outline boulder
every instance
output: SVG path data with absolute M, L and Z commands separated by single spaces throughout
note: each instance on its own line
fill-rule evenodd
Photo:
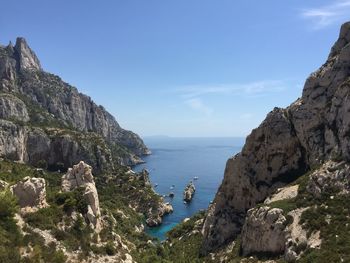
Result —
M 158 215 L 154 216 L 153 216 L 146 219 L 146 223 L 149 227 L 153 227 L 158 226 L 162 223 L 162 218 Z
M 243 256 L 247 256 L 254 253 L 263 253 L 275 255 L 282 254 L 284 253 L 286 240 L 286 219 L 283 215 L 283 210 L 275 208 L 270 209 L 269 207 L 265 206 L 259 208 L 255 208 L 248 210 L 247 215 L 242 231 L 242 252 Z
M 66 174 L 63 175 L 62 180 L 62 191 L 66 192 L 71 191 L 77 188 L 84 188 L 84 197 L 88 204 L 86 216 L 92 228 L 94 228 L 96 232 L 100 232 L 101 228 L 101 215 L 97 190 L 95 184 L 92 173 L 92 167 L 82 161 L 72 167 L 74 168 L 69 168 Z
M 166 214 L 168 214 L 173 212 L 173 206 L 168 202 L 166 204 L 165 202 L 163 206 L 164 212 L 163 211 L 164 216 Z
M 299 259 L 303 252 L 308 248 L 316 249 L 321 247 L 320 231 L 315 231 L 308 235 L 307 232 L 300 223 L 300 219 L 303 212 L 309 208 L 299 208 L 291 211 L 287 214 L 291 218 L 288 222 L 281 209 L 271 208 L 267 206 L 262 206 L 264 207 L 255 208 L 248 210 L 247 215 L 242 230 L 241 236 L 242 240 L 241 247 L 243 256 L 262 254 L 273 256 L 283 255 L 286 262 L 294 262 Z
M 36 211 L 41 208 L 47 207 L 48 205 L 46 201 L 46 186 L 45 179 L 41 178 L 30 177 L 26 177 L 20 181 L 16 185 L 11 186 L 11 190 L 18 199 L 19 204 L 21 208 L 22 212 L 32 212 Z

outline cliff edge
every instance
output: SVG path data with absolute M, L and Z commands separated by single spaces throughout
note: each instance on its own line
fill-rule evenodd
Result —
M 227 161 L 224 178 L 206 217 L 202 231 L 204 238 L 201 251 L 206 254 L 230 242 L 240 234 L 244 223 L 247 210 L 262 202 L 278 188 L 294 181 L 313 167 L 317 166 L 329 160 L 341 160 L 350 161 L 350 52 L 350 21 L 342 25 L 339 38 L 334 45 L 325 64 L 309 76 L 304 86 L 302 96 L 285 109 L 277 108 L 270 112 L 260 126 L 252 131 L 248 137 L 242 151 Z

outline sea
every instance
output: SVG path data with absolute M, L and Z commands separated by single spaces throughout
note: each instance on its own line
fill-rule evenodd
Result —
M 159 227 L 146 228 L 146 232 L 152 236 L 157 238 L 161 241 L 166 239 L 166 233 L 186 218 L 190 217 L 194 214 L 203 209 L 207 209 L 209 204 L 213 200 L 219 186 L 223 178 L 226 161 L 231 157 L 240 151 L 244 143 L 245 138 L 178 138 L 162 136 L 143 138 L 145 143 L 153 153 L 143 159 L 147 162 L 134 167 L 134 171 L 140 171 L 145 168 L 150 172 L 150 179 L 155 191 L 161 195 L 168 195 L 171 191 L 175 195 L 173 198 L 165 197 L 165 202 L 170 202 L 174 208 L 174 212 L 163 217 L 163 222 Z M 191 202 L 186 205 L 183 200 L 183 192 L 186 186 L 190 181 L 194 181 L 196 191 Z

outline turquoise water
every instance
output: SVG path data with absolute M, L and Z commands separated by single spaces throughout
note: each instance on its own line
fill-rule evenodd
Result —
M 244 142 L 244 138 L 180 138 L 158 137 L 149 137 L 144 139 L 145 143 L 152 150 L 152 155 L 145 157 L 146 164 L 137 165 L 134 170 L 139 171 L 146 167 L 150 173 L 150 177 L 152 184 L 159 184 L 154 188 L 158 194 L 165 195 L 172 191 L 176 196 L 173 198 L 166 197 L 164 201 L 172 203 L 174 209 L 173 213 L 164 217 L 162 225 L 158 227 L 145 229 L 149 234 L 162 240 L 166 239 L 166 233 L 170 230 L 185 218 L 190 216 L 202 209 L 206 209 L 213 199 L 218 188 L 222 180 L 227 159 L 240 151 Z M 191 203 L 185 205 L 182 198 L 183 191 L 186 186 L 194 177 L 200 178 L 194 181 L 196 191 Z M 173 184 L 175 189 L 170 189 Z

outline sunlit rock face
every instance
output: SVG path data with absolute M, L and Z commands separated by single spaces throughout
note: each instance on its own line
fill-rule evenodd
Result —
M 223 181 L 209 210 L 202 232 L 204 236 L 202 251 L 205 254 L 223 245 L 236 237 L 241 231 L 247 210 L 262 201 L 279 187 L 293 181 L 312 167 L 333 158 L 350 160 L 350 28 L 350 21 L 341 27 L 339 38 L 334 45 L 326 62 L 306 80 L 302 96 L 285 109 L 276 108 L 270 112 L 260 126 L 249 135 L 241 152 L 227 161 Z
M 101 229 L 101 215 L 98 195 L 92 173 L 92 168 L 88 165 L 82 161 L 75 165 L 69 169 L 66 174 L 62 178 L 62 191 L 66 192 L 71 191 L 77 188 L 83 188 L 84 190 L 83 196 L 88 204 L 86 216 L 90 224 L 98 233 Z
M 11 43 L 7 46 L 0 45 L 0 157 L 29 163 L 33 165 L 45 161 L 49 167 L 54 167 L 58 164 L 63 164 L 65 170 L 81 160 L 88 162 L 94 169 L 95 173 L 113 169 L 118 165 L 133 165 L 142 162 L 141 156 L 151 153 L 138 135 L 121 127 L 112 115 L 101 106 L 95 104 L 90 97 L 80 93 L 76 88 L 63 81 L 57 76 L 44 71 L 37 56 L 29 46 L 24 38 L 17 38 L 15 46 Z
M 21 208 L 21 211 L 24 213 L 37 211 L 37 210 L 48 206 L 46 199 L 46 184 L 45 179 L 41 178 L 30 177 L 26 177 L 15 185 L 11 186 L 11 190 L 16 197 L 18 198 L 18 202 Z

